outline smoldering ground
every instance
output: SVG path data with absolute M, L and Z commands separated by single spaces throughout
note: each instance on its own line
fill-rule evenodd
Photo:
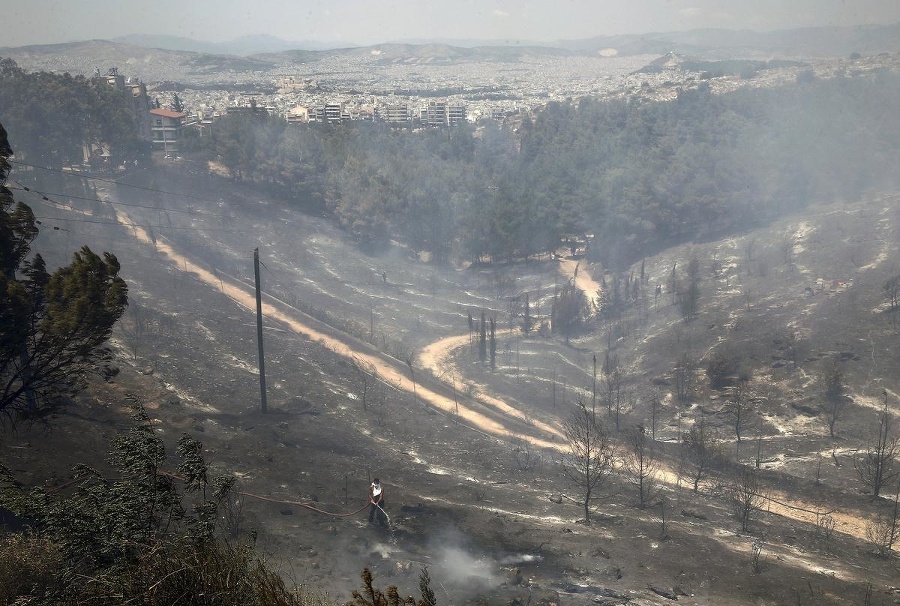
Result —
M 375 588 L 384 591 L 390 585 L 397 586 L 402 596 L 414 594 L 418 599 L 418 588 L 423 570 L 427 568 L 432 588 L 440 602 L 461 603 L 477 596 L 486 595 L 505 586 L 516 584 L 521 577 L 520 566 L 539 563 L 541 555 L 511 553 L 493 550 L 490 546 L 476 544 L 473 538 L 455 526 L 445 526 L 435 531 L 422 542 L 407 538 L 398 526 L 397 540 L 392 543 L 390 532 L 379 528 L 366 528 L 339 541 L 334 548 L 348 554 L 333 571 L 336 576 L 358 580 L 363 568 L 369 568 L 373 574 Z M 348 586 L 348 592 L 360 584 Z

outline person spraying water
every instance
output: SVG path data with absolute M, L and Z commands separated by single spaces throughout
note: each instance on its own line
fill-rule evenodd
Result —
M 382 527 L 387 527 L 387 515 L 384 509 L 385 505 L 384 495 L 385 496 L 384 488 L 380 482 L 379 478 L 374 478 L 369 488 L 369 524 L 372 524 L 376 517 Z

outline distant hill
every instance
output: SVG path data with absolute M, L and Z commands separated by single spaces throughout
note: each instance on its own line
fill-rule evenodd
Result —
M 11 58 L 24 68 L 31 71 L 68 72 L 72 74 L 91 75 L 97 70 L 104 73 L 111 67 L 118 67 L 119 73 L 126 76 L 139 75 L 143 79 L 148 81 L 172 79 L 181 74 L 187 73 L 188 69 L 180 67 L 195 57 L 197 53 L 147 48 L 103 40 L 90 40 L 86 41 L 47 45 L 35 45 L 13 48 L 0 48 L 0 57 Z
M 223 42 L 207 42 L 184 37 L 159 35 L 133 34 L 131 35 L 114 38 L 113 41 L 141 47 L 212 54 L 247 56 L 259 54 L 276 53 L 284 51 L 297 49 L 316 50 L 327 50 L 357 45 L 345 43 L 334 43 L 314 41 L 288 41 L 269 35 L 250 35 Z
M 471 58 L 465 51 L 475 51 L 496 56 L 509 51 L 532 52 L 537 49 L 593 54 L 610 50 L 619 55 L 665 54 L 671 52 L 710 59 L 747 58 L 755 59 L 845 56 L 855 52 L 868 55 L 884 52 L 900 52 L 900 23 L 886 26 L 821 27 L 761 32 L 746 30 L 702 29 L 683 31 L 594 37 L 585 39 L 542 42 L 519 40 L 433 39 L 404 40 L 364 47 L 345 42 L 289 41 L 266 35 L 245 36 L 226 42 L 213 43 L 173 36 L 133 35 L 117 38 L 113 40 L 141 47 L 193 52 L 246 56 L 304 50 L 315 51 L 360 48 L 380 50 L 387 49 L 389 54 L 399 49 L 438 48 L 451 48 Z
M 514 63 L 528 57 L 556 57 L 572 55 L 642 56 L 646 55 L 690 57 L 693 61 L 754 61 L 769 64 L 773 61 L 847 57 L 852 54 L 900 53 L 900 24 L 885 26 L 829 27 L 763 32 L 710 29 L 636 35 L 605 36 L 543 44 L 499 41 L 478 45 L 472 40 L 421 44 L 389 43 L 363 47 L 314 42 L 289 42 L 270 36 L 249 36 L 222 43 L 203 42 L 181 37 L 133 35 L 109 41 L 101 40 L 0 49 L 0 57 L 10 57 L 27 70 L 43 70 L 87 75 L 116 66 L 124 75 L 138 75 L 146 81 L 189 81 L 199 78 L 211 81 L 224 74 L 232 80 L 296 62 L 314 62 L 326 59 L 350 59 L 363 56 L 386 63 L 402 61 L 421 65 L 484 61 Z M 754 66 L 719 66 L 707 70 L 712 73 L 723 69 L 730 73 Z
M 297 61 L 312 62 L 321 58 L 342 55 L 350 57 L 356 57 L 364 55 L 374 57 L 380 62 L 388 63 L 401 60 L 412 63 L 435 64 L 451 64 L 456 62 L 497 61 L 518 61 L 523 55 L 555 56 L 575 55 L 575 51 L 550 47 L 534 46 L 497 46 L 463 47 L 437 43 L 423 44 L 399 43 L 388 43 L 371 46 L 320 51 L 298 50 L 290 50 L 277 53 L 258 55 L 254 58 L 273 62 L 288 61 Z
M 579 40 L 559 41 L 555 46 L 579 52 L 598 52 L 613 48 L 619 55 L 676 53 L 709 59 L 748 58 L 764 59 L 783 58 L 843 57 L 855 52 L 865 55 L 900 52 L 900 24 L 885 26 L 826 27 L 760 32 L 746 30 L 702 29 L 679 32 L 657 33 L 637 35 L 603 36 Z
M 523 40 L 427 39 L 403 40 L 363 47 L 347 43 L 312 41 L 289 41 L 266 35 L 245 36 L 226 42 L 206 42 L 175 36 L 155 36 L 140 34 L 118 37 L 114 41 L 143 47 L 214 54 L 225 54 L 245 56 L 260 54 L 275 54 L 287 51 L 327 51 L 356 48 L 380 50 L 391 56 L 399 50 L 415 51 L 420 48 L 447 48 L 472 59 L 468 51 L 490 55 L 493 59 L 499 56 L 516 56 L 516 52 L 525 53 L 564 51 L 591 54 L 604 51 L 613 51 L 618 55 L 661 55 L 670 52 L 712 59 L 749 58 L 758 59 L 807 57 L 842 57 L 856 52 L 866 55 L 888 52 L 900 52 L 900 23 L 892 25 L 873 25 L 849 27 L 820 27 L 762 32 L 747 30 L 703 29 L 645 34 L 631 34 L 549 42 L 539 42 Z

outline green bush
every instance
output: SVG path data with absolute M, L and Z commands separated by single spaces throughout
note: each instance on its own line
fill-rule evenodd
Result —
M 248 605 L 303 606 L 308 603 L 297 591 L 288 589 L 281 578 L 257 556 L 253 542 L 236 545 L 220 538 L 219 509 L 233 488 L 232 478 L 209 478 L 200 443 L 186 435 L 178 443 L 179 464 L 174 474 L 161 468 L 166 459 L 164 447 L 143 409 L 138 409 L 136 425 L 116 439 L 110 461 L 117 479 L 110 479 L 83 464 L 75 468 L 75 481 L 64 490 L 23 489 L 1 465 L 0 471 L 0 505 L 34 521 L 35 534 L 9 535 L 0 539 L 0 606 L 11 604 L 23 597 L 29 605 L 132 604 Z
M 233 546 L 221 540 L 214 540 L 199 545 L 189 541 L 165 541 L 142 553 L 139 558 L 123 569 L 109 571 L 83 584 L 75 595 L 71 595 L 72 603 L 137 603 L 155 606 L 165 606 L 178 603 L 194 604 L 280 606 L 303 606 L 304 602 L 299 592 L 288 589 L 281 578 L 259 559 L 252 545 Z
M 116 439 L 110 461 L 117 479 L 108 479 L 92 468 L 77 465 L 73 483 L 58 491 L 37 488 L 26 492 L 0 464 L 0 505 L 34 521 L 34 532 L 0 536 L 0 605 L 61 606 L 136 604 L 164 606 L 175 604 L 221 606 L 334 606 L 325 598 L 288 587 L 280 576 L 257 554 L 253 539 L 236 545 L 221 537 L 231 529 L 218 527 L 219 510 L 234 489 L 231 478 L 209 478 L 200 443 L 185 434 L 178 443 L 179 462 L 175 473 L 164 470 L 165 449 L 143 408 L 138 409 L 135 426 Z M 373 588 L 371 572 L 363 571 L 364 592 L 354 591 L 354 606 L 436 606 L 427 569 L 422 570 L 419 587 L 422 599 L 401 598 L 395 586 L 389 587 L 386 594 Z

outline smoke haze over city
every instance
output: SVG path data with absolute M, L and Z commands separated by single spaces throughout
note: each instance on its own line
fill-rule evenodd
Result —
M 700 28 L 747 29 L 763 31 L 804 27 L 892 24 L 900 21 L 900 3 L 890 0 L 815 0 L 740 2 L 732 0 L 643 0 L 639 2 L 580 0 L 492 0 L 423 1 L 419 0 L 345 0 L 292 2 L 272 0 L 251 3 L 235 0 L 192 0 L 188 2 L 120 3 L 107 0 L 85 0 L 78 2 L 54 0 L 15 3 L 4 11 L 5 30 L 0 45 L 9 47 L 90 39 L 106 39 L 133 34 L 169 35 L 218 42 L 251 35 L 269 35 L 290 41 L 352 46 L 398 41 L 482 39 L 510 44 L 541 42 L 606 35 L 673 31 Z

